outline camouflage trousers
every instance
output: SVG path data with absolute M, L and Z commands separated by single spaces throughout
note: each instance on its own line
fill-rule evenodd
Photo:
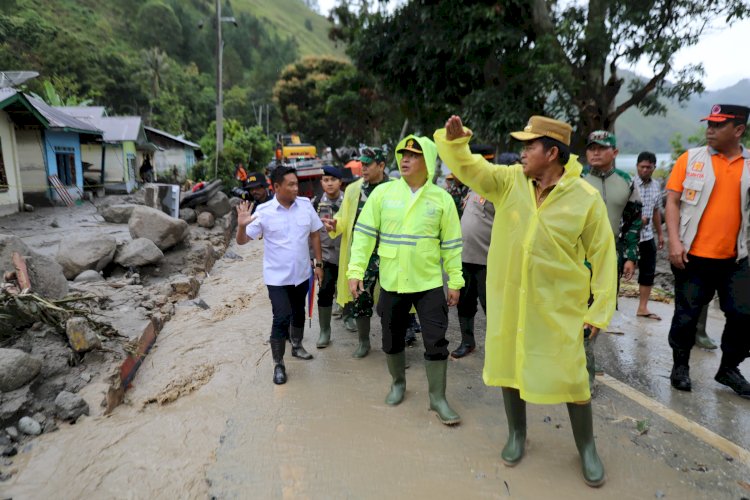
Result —
M 350 304 L 350 315 L 355 318 L 364 317 L 373 317 L 374 297 L 375 287 L 377 283 L 379 275 L 379 256 L 375 253 L 373 253 L 364 274 L 363 280 L 364 292 Z

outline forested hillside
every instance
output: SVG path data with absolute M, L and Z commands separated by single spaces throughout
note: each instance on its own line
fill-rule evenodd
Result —
M 63 103 L 73 104 L 87 101 L 106 106 L 113 114 L 141 114 L 151 125 L 196 139 L 204 134 L 213 116 L 215 103 L 215 54 L 216 42 L 214 1 L 209 0 L 0 0 L 0 70 L 35 70 L 41 77 L 28 83 L 28 90 L 43 95 L 43 82 L 50 82 Z M 284 66 L 307 54 L 343 56 L 343 50 L 327 39 L 328 20 L 306 8 L 302 0 L 223 0 L 222 16 L 235 16 L 238 25 L 223 23 L 225 115 L 248 124 L 254 123 L 253 106 L 271 102 L 272 88 Z

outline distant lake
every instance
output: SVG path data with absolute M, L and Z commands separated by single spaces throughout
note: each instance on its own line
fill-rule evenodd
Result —
M 636 174 L 637 154 L 619 154 L 616 160 L 616 167 L 631 174 Z M 673 162 L 671 158 L 671 153 L 655 153 L 657 158 L 657 170 L 667 170 L 671 169 Z

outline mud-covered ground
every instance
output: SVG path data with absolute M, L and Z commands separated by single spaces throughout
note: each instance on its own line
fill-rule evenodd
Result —
M 529 406 L 529 451 L 521 464 L 511 469 L 502 466 L 498 456 L 507 435 L 500 390 L 485 387 L 481 380 L 483 333 L 477 353 L 449 365 L 448 398 L 463 418 L 460 426 L 448 429 L 428 411 L 427 384 L 423 368 L 421 342 L 407 351 L 407 394 L 404 403 L 392 409 L 383 402 L 389 382 L 383 353 L 377 348 L 363 361 L 350 358 L 357 338 L 334 319 L 333 345 L 323 350 L 315 350 L 316 325 L 304 342 L 316 359 L 304 362 L 287 356 L 288 384 L 276 387 L 271 383 L 272 366 L 267 342 L 272 312 L 262 280 L 262 244 L 254 241 L 243 247 L 231 247 L 202 284 L 200 295 L 208 310 L 186 301 L 179 305 L 138 374 L 124 404 L 105 418 L 100 411 L 31 442 L 3 467 L 15 469 L 15 474 L 0 485 L 1 497 L 24 498 L 392 498 L 688 498 L 737 499 L 750 496 L 750 463 L 741 446 L 733 457 L 695 428 L 676 425 L 676 418 L 658 415 L 643 403 L 654 398 L 702 428 L 737 443 L 750 404 L 702 375 L 693 393 L 676 395 L 669 389 L 666 335 L 671 306 L 656 305 L 665 320 L 646 324 L 631 317 L 634 311 L 633 299 L 624 299 L 615 322 L 624 335 L 605 335 L 598 341 L 604 369 L 636 387 L 645 399 L 639 403 L 601 378 L 593 404 L 598 447 L 607 470 L 608 482 L 599 491 L 586 487 L 582 480 L 565 406 Z M 718 354 L 694 355 L 697 373 L 711 373 Z M 449 337 L 454 347 L 460 337 L 453 311 Z M 379 346 L 380 327 L 373 324 L 373 345 Z M 720 319 L 712 315 L 710 329 L 721 329 Z M 477 331 L 484 332 L 482 313 L 477 317 Z

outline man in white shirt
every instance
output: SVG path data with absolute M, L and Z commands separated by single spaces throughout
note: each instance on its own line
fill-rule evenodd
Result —
M 258 207 L 253 215 L 251 204 L 244 200 L 237 208 L 238 216 L 237 244 L 243 245 L 252 239 L 264 238 L 264 281 L 267 286 L 273 310 L 273 324 L 270 341 L 274 366 L 274 384 L 284 384 L 287 380 L 283 358 L 287 337 L 291 340 L 293 357 L 308 360 L 313 358 L 302 346 L 305 315 L 305 302 L 310 274 L 309 249 L 308 242 L 311 242 L 316 261 L 314 271 L 316 280 L 320 283 L 322 279 L 322 255 L 319 231 L 323 226 L 309 199 L 297 196 L 299 188 L 296 170 L 286 167 L 277 167 L 270 176 L 276 193 L 275 198 Z

